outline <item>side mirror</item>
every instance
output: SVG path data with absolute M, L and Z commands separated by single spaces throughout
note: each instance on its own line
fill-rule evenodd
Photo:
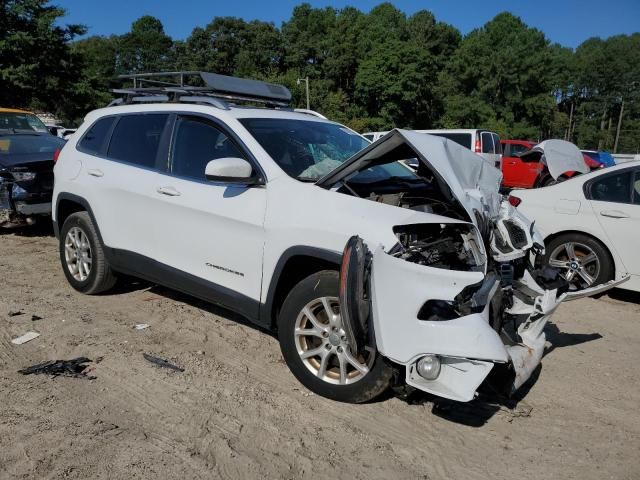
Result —
M 232 157 L 227 157 L 213 160 L 207 163 L 205 170 L 205 176 L 207 180 L 230 183 L 249 184 L 258 184 L 262 183 L 259 178 L 251 176 L 253 169 L 250 163 L 242 158 Z

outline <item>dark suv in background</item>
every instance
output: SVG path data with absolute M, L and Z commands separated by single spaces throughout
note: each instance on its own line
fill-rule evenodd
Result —
M 51 201 L 54 181 L 53 174 L 53 166 L 56 157 L 66 141 L 50 134 L 42 121 L 34 114 L 20 110 L 0 109 L 0 227 L 14 227 L 34 223 L 39 216 L 48 216 L 51 212 Z

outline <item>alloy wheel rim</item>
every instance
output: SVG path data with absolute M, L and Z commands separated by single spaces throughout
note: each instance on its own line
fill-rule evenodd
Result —
M 367 346 L 364 352 L 356 357 L 352 352 L 346 338 L 346 333 L 343 328 L 340 313 L 339 300 L 335 297 L 321 297 L 310 302 L 302 309 L 297 318 L 294 331 L 297 352 L 306 368 L 316 377 L 328 383 L 338 385 L 347 385 L 355 383 L 365 377 L 369 372 L 375 358 L 375 350 Z
M 576 242 L 567 242 L 555 248 L 550 255 L 549 266 L 560 269 L 565 279 L 572 285 L 578 289 L 588 288 L 594 284 L 600 273 L 601 267 L 600 260 L 592 248 L 582 243 Z
M 87 280 L 91 272 L 92 264 L 92 253 L 90 243 L 86 234 L 78 227 L 72 227 L 68 232 L 65 238 L 64 247 L 66 265 L 69 272 L 75 280 L 82 282 Z

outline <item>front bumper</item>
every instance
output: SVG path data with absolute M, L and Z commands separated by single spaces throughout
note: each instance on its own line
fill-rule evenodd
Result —
M 515 296 L 513 306 L 504 312 L 520 319 L 515 340 L 497 332 L 492 325 L 496 325 L 495 302 L 501 288 L 499 279 L 479 272 L 455 271 L 426 267 L 388 255 L 381 247 L 373 253 L 371 280 L 372 319 L 377 350 L 384 356 L 406 367 L 406 383 L 418 389 L 449 399 L 466 402 L 473 399 L 478 388 L 497 364 L 503 365 L 509 373 L 511 394 L 522 386 L 541 362 L 546 342 L 544 327 L 562 301 L 594 294 L 612 288 L 626 279 L 596 287 L 588 291 L 558 295 L 556 290 L 545 290 L 539 286 L 527 271 L 519 283 L 530 298 L 523 301 Z M 452 303 L 464 288 L 484 281 L 482 289 L 487 293 L 485 305 L 477 305 L 473 313 L 449 319 L 419 320 L 418 313 L 426 301 L 435 299 Z M 440 373 L 435 380 L 426 380 L 417 373 L 417 361 L 425 355 L 437 355 L 442 363 Z

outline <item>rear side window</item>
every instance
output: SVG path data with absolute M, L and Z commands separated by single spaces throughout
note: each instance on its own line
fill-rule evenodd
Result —
M 161 137 L 169 114 L 142 114 L 140 115 L 127 115 L 120 117 L 112 134 L 107 155 L 110 158 L 149 168 L 154 168 Z
M 633 203 L 636 205 L 640 205 L 640 170 L 635 171 L 635 175 L 633 187 Z
M 439 133 L 431 133 L 429 134 L 441 137 L 446 138 L 466 148 L 471 149 L 472 147 L 471 142 L 471 138 L 472 138 L 471 134 L 465 133 L 443 133 L 437 132 Z
M 94 123 L 86 133 L 78 144 L 79 149 L 87 153 L 96 155 L 102 153 L 105 145 L 106 137 L 110 130 L 112 125 L 115 120 L 115 117 L 107 117 L 101 119 Z
M 632 177 L 632 171 L 626 171 L 621 173 L 609 174 L 604 176 L 594 181 L 589 188 L 590 194 L 592 200 L 619 203 L 631 203 L 631 192 L 630 185 Z
M 493 140 L 492 134 L 488 132 L 484 132 L 481 134 L 482 148 L 482 153 L 487 153 L 491 154 L 494 153 L 494 149 Z
M 233 157 L 245 158 L 244 156 L 232 140 L 215 125 L 211 122 L 198 117 L 180 117 L 176 124 L 172 155 L 172 173 L 184 177 L 199 180 L 206 180 L 205 171 L 208 162 L 222 158 Z

